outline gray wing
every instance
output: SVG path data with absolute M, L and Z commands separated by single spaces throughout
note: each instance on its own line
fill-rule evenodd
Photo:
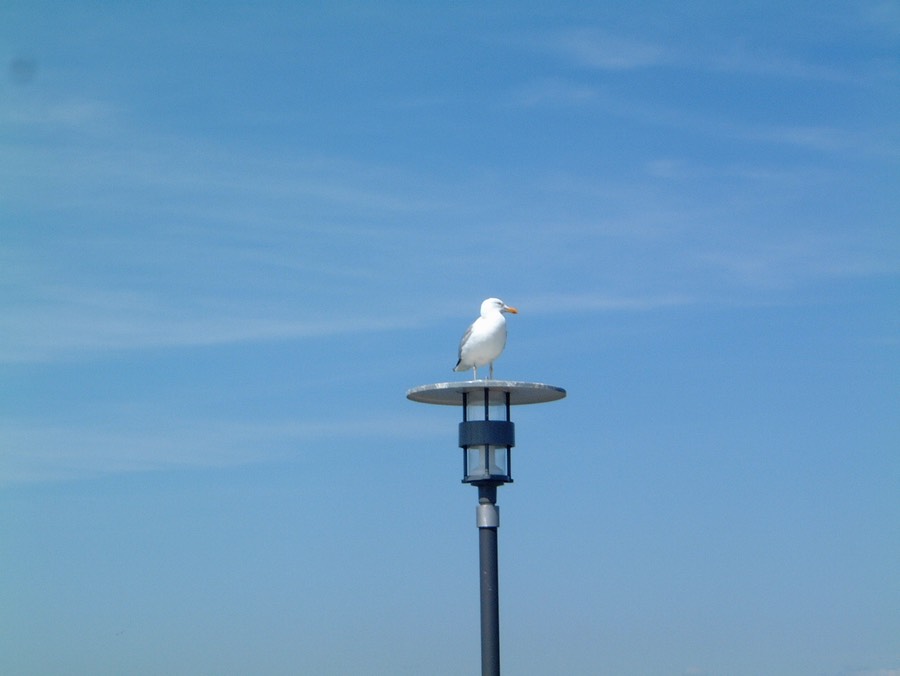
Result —
M 473 322 L 468 328 L 465 333 L 462 337 L 460 341 L 459 348 L 459 356 L 461 359 L 461 353 L 463 346 L 468 340 L 471 336 L 473 330 L 474 324 Z
M 474 325 L 474 321 L 468 328 L 462 337 L 460 341 L 458 355 L 458 360 L 453 370 L 458 370 L 462 360 L 462 351 L 463 345 L 467 342 L 471 335 Z

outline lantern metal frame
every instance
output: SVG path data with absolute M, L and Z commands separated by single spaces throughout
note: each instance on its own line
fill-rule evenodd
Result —
M 511 419 L 511 400 L 509 392 L 505 392 L 503 407 L 506 419 L 491 419 L 490 387 L 484 387 L 483 406 L 475 406 L 483 411 L 483 419 L 470 420 L 470 394 L 467 390 L 462 393 L 463 420 L 459 425 L 459 445 L 463 450 L 463 477 L 462 482 L 474 485 L 504 484 L 513 482 L 511 470 L 511 450 L 515 443 L 515 427 Z M 502 457 L 497 457 L 502 451 Z

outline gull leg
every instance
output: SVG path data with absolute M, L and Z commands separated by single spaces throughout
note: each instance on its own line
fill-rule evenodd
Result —
M 493 379 L 493 362 L 490 362 L 489 377 L 491 379 Z
M 478 379 L 477 368 L 477 366 L 473 366 L 473 370 L 474 374 L 473 379 L 476 380 Z

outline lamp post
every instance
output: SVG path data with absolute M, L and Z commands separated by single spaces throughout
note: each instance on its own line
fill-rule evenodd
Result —
M 480 592 L 482 676 L 500 676 L 498 561 L 497 532 L 499 525 L 499 510 L 496 504 L 497 487 L 513 481 L 511 470 L 511 451 L 515 444 L 515 426 L 511 419 L 511 406 L 549 402 L 564 398 L 567 394 L 563 388 L 537 383 L 490 380 L 474 380 L 462 382 L 440 383 L 413 388 L 407 392 L 407 398 L 415 402 L 461 407 L 462 421 L 459 425 L 459 445 L 463 450 L 463 481 L 479 488 L 476 521 L 479 532 Z

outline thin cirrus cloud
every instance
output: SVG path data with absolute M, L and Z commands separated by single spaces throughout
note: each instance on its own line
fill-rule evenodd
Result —
M 666 42 L 631 38 L 592 28 L 578 28 L 558 31 L 533 42 L 543 50 L 559 55 L 573 65 L 585 69 L 611 72 L 658 68 L 717 73 L 728 73 L 802 80 L 810 80 L 859 85 L 869 72 L 865 64 L 853 69 L 847 67 L 809 62 L 783 51 L 752 48 L 739 40 L 723 45 L 704 45 L 699 48 L 692 45 L 677 45 Z
M 119 208 L 146 213 L 172 213 L 177 210 L 195 215 L 207 208 L 215 219 L 232 210 L 251 196 L 258 204 L 326 209 L 331 207 L 383 214 L 399 214 L 431 211 L 447 206 L 431 187 L 388 168 L 340 157 L 282 158 L 245 149 L 221 147 L 193 139 L 162 136 L 140 126 L 123 124 L 123 130 L 110 134 L 85 131 L 75 136 L 68 147 L 51 140 L 20 146 L 14 143 L 4 144 L 11 159 L 0 171 L 6 185 L 17 188 L 9 196 L 14 202 L 78 207 Z M 166 192 L 167 200 L 159 200 L 160 191 Z M 414 186 L 414 191 L 397 186 Z
M 49 481 L 62 481 L 97 476 L 179 468 L 224 467 L 256 463 L 263 457 L 272 460 L 296 454 L 297 449 L 326 442 L 381 439 L 394 440 L 425 439 L 441 435 L 444 428 L 433 420 L 421 417 L 383 416 L 355 419 L 305 421 L 287 420 L 244 422 L 229 420 L 180 420 L 167 413 L 164 421 L 147 421 L 148 412 L 143 409 L 143 422 L 116 415 L 117 426 L 107 421 L 90 425 L 34 425 L 24 422 L 0 419 L 0 437 L 4 450 L 0 463 L 0 485 Z
M 300 312 L 285 305 L 272 305 L 261 310 L 258 303 L 241 304 L 238 300 L 230 304 L 191 302 L 128 291 L 84 289 L 53 289 L 43 300 L 9 308 L 0 319 L 0 361 L 9 363 L 50 360 L 103 351 L 203 346 L 390 331 L 417 326 L 420 319 L 404 314 L 387 316 L 377 313 L 366 316 L 358 313 L 351 317 L 334 313 Z
M 699 298 L 688 294 L 674 293 L 651 295 L 618 295 L 607 292 L 597 292 L 593 293 L 564 293 L 536 295 L 523 299 L 522 304 L 529 308 L 529 313 L 540 314 L 565 314 L 573 311 L 616 312 L 640 312 L 691 305 L 700 302 Z
M 580 28 L 555 32 L 538 42 L 546 49 L 556 53 L 583 67 L 602 70 L 623 71 L 671 64 L 672 56 L 666 48 L 658 44 L 614 35 L 606 32 L 588 28 Z

